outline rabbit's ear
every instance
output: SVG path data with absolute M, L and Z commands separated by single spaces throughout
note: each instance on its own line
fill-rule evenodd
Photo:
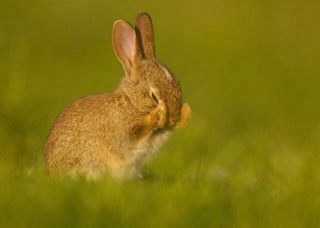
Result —
M 145 12 L 140 12 L 137 16 L 135 25 L 136 27 L 137 35 L 139 35 L 140 42 L 143 55 L 144 58 L 149 58 L 154 56 L 155 55 L 154 44 L 154 35 L 152 21 L 150 16 Z
M 131 25 L 125 21 L 121 20 L 119 20 L 114 23 L 112 37 L 113 47 L 117 57 L 123 66 L 126 72 L 130 72 L 130 70 L 132 67 L 134 63 L 135 58 L 139 55 L 139 49 L 138 45 L 135 31 Z

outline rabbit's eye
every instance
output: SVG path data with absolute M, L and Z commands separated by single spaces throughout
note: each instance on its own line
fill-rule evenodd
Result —
M 150 97 L 158 104 L 159 104 L 159 102 L 157 98 L 153 92 L 151 91 L 150 93 Z

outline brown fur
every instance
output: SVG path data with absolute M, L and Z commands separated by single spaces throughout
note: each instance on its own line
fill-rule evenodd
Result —
M 134 177 L 142 177 L 139 168 L 141 163 L 144 159 L 153 155 L 174 129 L 188 123 L 191 111 L 188 104 L 183 104 L 179 84 L 170 72 L 155 58 L 154 51 L 153 29 L 150 16 L 143 12 L 137 15 L 135 28 L 125 21 L 120 20 L 115 22 L 112 35 L 113 45 L 116 55 L 123 66 L 125 73 L 118 88 L 112 93 L 92 95 L 77 100 L 67 106 L 57 118 L 52 127 L 45 145 L 44 156 L 45 165 L 48 171 L 73 175 L 82 174 L 89 178 L 96 178 L 107 171 L 113 178 Z

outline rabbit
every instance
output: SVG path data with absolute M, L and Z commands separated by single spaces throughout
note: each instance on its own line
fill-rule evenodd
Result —
M 114 23 L 112 35 L 113 49 L 124 70 L 124 74 L 116 90 L 111 93 L 105 93 L 86 96 L 73 102 L 64 108 L 53 124 L 46 140 L 44 151 L 44 165 L 49 174 L 54 173 L 73 176 L 82 175 L 89 179 L 95 179 L 105 175 L 115 179 L 130 178 L 143 178 L 140 168 L 143 161 L 152 156 L 167 139 L 173 130 L 188 123 L 191 113 L 190 106 L 186 103 L 182 104 L 182 97 L 179 83 L 168 69 L 155 58 L 154 35 L 151 17 L 145 12 L 139 12 L 136 18 L 135 27 L 123 20 L 118 20 Z

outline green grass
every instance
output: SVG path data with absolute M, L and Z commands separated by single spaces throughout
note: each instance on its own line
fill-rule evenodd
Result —
M 320 5 L 315 1 L 200 1 L 163 1 L 159 3 L 140 1 L 130 2 L 125 1 L 18 1 L 0 0 L 0 227 L 207 227 L 319 227 L 320 195 L 320 97 L 319 82 L 320 37 L 318 9 Z M 74 179 L 45 175 L 42 164 L 42 152 L 47 133 L 54 119 L 66 104 L 84 95 L 113 90 L 119 82 L 122 70 L 112 50 L 111 35 L 113 22 L 119 18 L 133 22 L 136 13 L 142 10 L 149 12 L 154 20 L 157 55 L 175 74 L 181 83 L 184 99 L 192 108 L 192 118 L 188 126 L 176 131 L 154 159 L 146 163 L 143 168 L 145 180 L 138 182 L 130 181 L 118 182 L 103 180 L 88 182 L 83 179 Z

